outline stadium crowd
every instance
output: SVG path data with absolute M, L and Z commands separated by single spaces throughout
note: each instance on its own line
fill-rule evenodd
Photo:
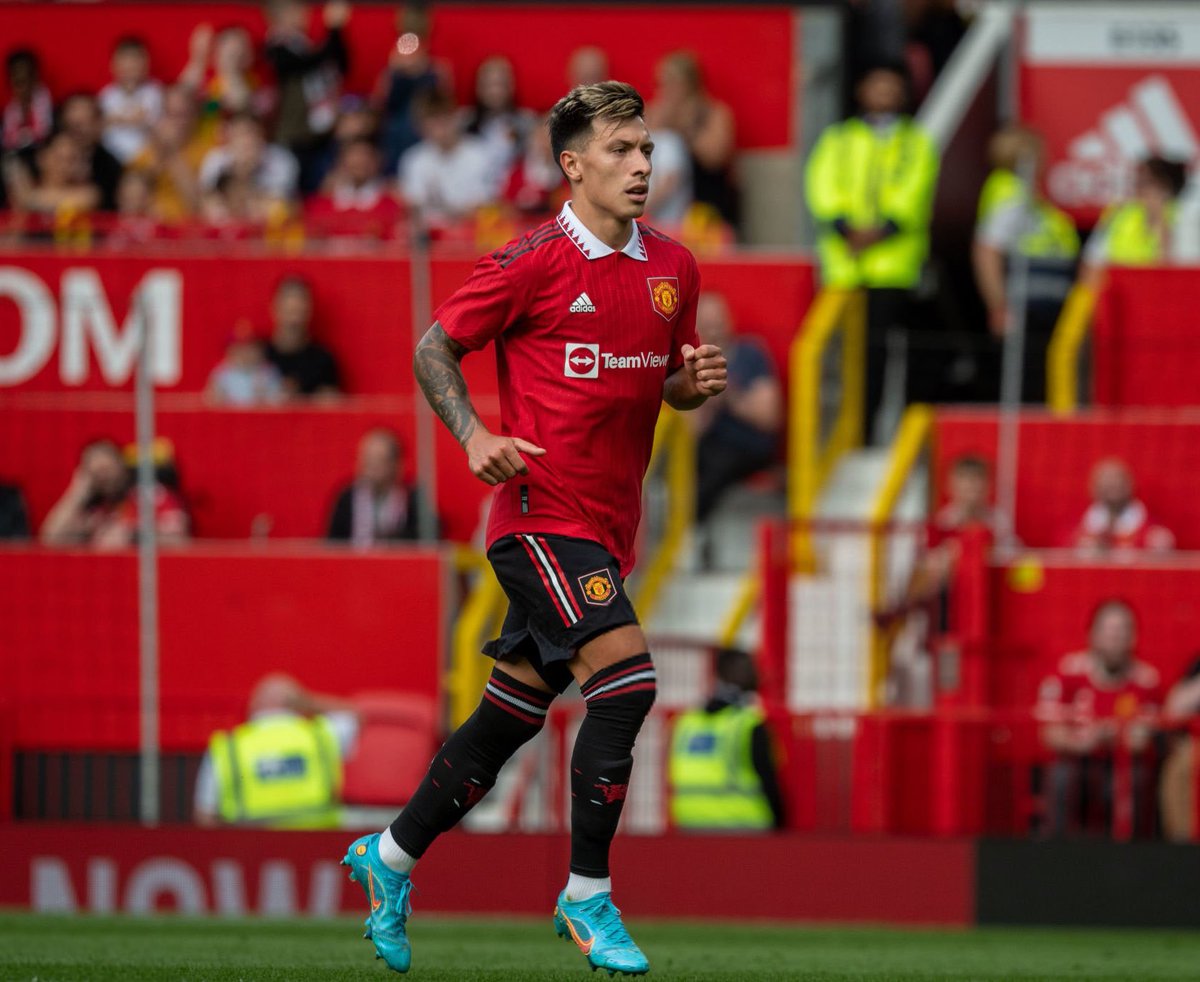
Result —
M 414 226 L 440 238 L 497 242 L 554 214 L 566 198 L 566 182 L 551 156 L 543 108 L 522 105 L 512 64 L 501 54 L 485 58 L 476 70 L 473 102 L 456 105 L 450 63 L 429 53 L 431 14 L 424 5 L 401 6 L 396 13 L 397 42 L 372 91 L 351 91 L 345 85 L 351 56 L 343 31 L 353 12 L 349 3 L 333 0 L 322 7 L 322 36 L 309 35 L 310 6 L 302 0 L 266 2 L 267 32 L 257 51 L 247 29 L 198 24 L 192 33 L 185 65 L 175 78 L 153 78 L 147 43 L 136 35 L 123 36 L 112 49 L 109 79 L 96 79 L 94 90 L 70 93 L 55 106 L 35 50 L 10 49 L 5 62 L 9 100 L 3 108 L 0 236 L 12 239 L 101 240 L 118 247 L 160 239 L 262 237 L 291 242 L 306 237 L 404 238 Z M 663 58 L 646 114 L 656 139 L 656 178 L 646 212 L 655 225 L 678 232 L 692 225 L 729 242 L 738 222 L 738 189 L 734 178 L 735 126 L 731 109 L 707 91 L 697 57 L 681 50 Z M 606 52 L 588 45 L 571 54 L 565 86 L 609 77 Z

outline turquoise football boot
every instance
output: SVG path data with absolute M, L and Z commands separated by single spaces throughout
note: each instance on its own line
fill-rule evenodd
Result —
M 382 958 L 391 969 L 401 973 L 407 972 L 411 964 L 411 950 L 406 931 L 406 924 L 411 911 L 410 895 L 413 887 L 409 876 L 392 870 L 381 861 L 378 849 L 379 833 L 374 833 L 355 840 L 350 846 L 341 864 L 351 868 L 350 879 L 359 883 L 370 906 L 370 913 L 366 921 L 364 937 L 374 942 L 377 958 Z
M 629 935 L 620 918 L 620 912 L 613 904 L 609 893 L 603 893 L 579 902 L 568 902 L 564 891 L 558 898 L 554 919 L 556 933 L 563 938 L 572 940 L 585 956 L 593 970 L 606 969 L 611 977 L 619 972 L 628 975 L 642 975 L 649 971 L 648 960 Z

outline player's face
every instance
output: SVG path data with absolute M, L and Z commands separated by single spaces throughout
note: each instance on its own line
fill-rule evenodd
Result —
M 592 120 L 593 136 L 580 150 L 567 152 L 572 159 L 567 170 L 568 174 L 578 173 L 578 190 L 593 207 L 623 221 L 631 221 L 644 213 L 652 169 L 651 157 L 654 146 L 644 122 L 639 117 L 622 121 Z

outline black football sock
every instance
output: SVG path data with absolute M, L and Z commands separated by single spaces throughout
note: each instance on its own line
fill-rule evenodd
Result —
M 403 851 L 415 858 L 420 858 L 437 836 L 453 827 L 493 786 L 504 763 L 524 744 L 540 731 L 554 694 L 525 685 L 495 668 L 489 680 L 481 702 L 470 718 L 452 735 L 435 756 L 426 775 L 408 803 L 390 827 L 393 838 Z
M 654 701 L 656 690 L 656 674 L 649 653 L 642 653 L 599 671 L 580 686 L 586 705 L 586 715 L 579 729 L 572 756 L 572 815 L 570 872 L 590 878 L 609 877 L 609 850 L 617 828 L 627 791 L 633 763 L 632 752 L 639 730 Z

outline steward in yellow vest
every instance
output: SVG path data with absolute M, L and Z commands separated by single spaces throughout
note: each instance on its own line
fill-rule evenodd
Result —
M 689 710 L 676 720 L 672 736 L 669 761 L 671 819 L 676 828 L 690 830 L 761 831 L 783 826 L 783 808 L 772 758 L 770 738 L 762 711 L 754 702 L 755 671 L 752 659 L 745 652 L 729 649 L 717 653 L 717 685 L 713 699 L 702 709 Z

